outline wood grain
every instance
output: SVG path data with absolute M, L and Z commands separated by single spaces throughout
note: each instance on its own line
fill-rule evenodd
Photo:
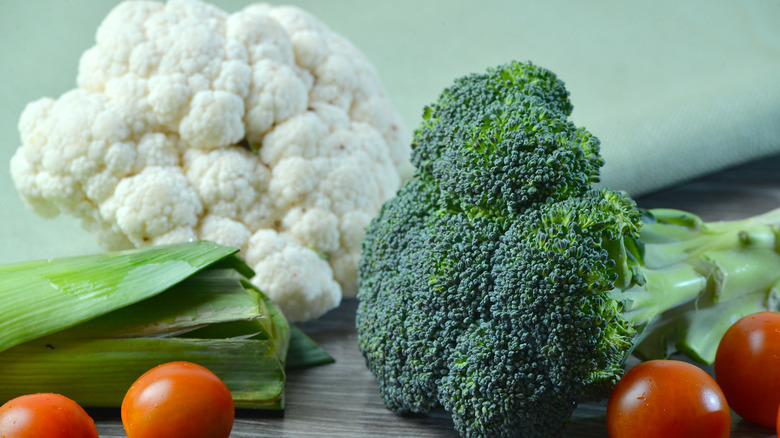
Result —
M 239 411 L 232 437 L 296 437 L 405 437 L 436 438 L 456 437 L 450 420 L 444 414 L 410 417 L 396 416 L 383 407 L 375 381 L 366 368 L 363 359 L 357 349 L 354 325 L 355 300 L 346 300 L 341 307 L 318 320 L 299 326 L 337 359 L 335 364 L 289 373 L 287 408 L 283 415 Z M 636 199 L 642 208 L 667 207 L 684 209 L 698 214 L 706 220 L 736 219 L 763 212 L 780 206 L 780 155 L 731 169 L 657 193 Z M 567 427 L 565 437 L 606 437 L 605 402 L 585 404 L 579 407 Z M 94 412 L 101 437 L 124 437 L 118 410 Z M 776 438 L 775 431 L 747 423 L 732 413 L 733 426 L 731 436 L 735 438 Z

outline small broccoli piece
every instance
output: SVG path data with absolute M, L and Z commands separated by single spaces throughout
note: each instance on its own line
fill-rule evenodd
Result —
M 703 363 L 712 362 L 719 339 L 734 319 L 760 310 L 777 309 L 775 283 L 780 284 L 780 256 L 774 227 L 780 224 L 780 210 L 747 220 L 706 224 L 693 214 L 674 210 L 642 210 L 627 195 L 605 188 L 592 188 L 602 162 L 597 138 L 567 120 L 572 108 L 563 84 L 550 72 L 530 63 L 513 63 L 459 79 L 425 110 L 421 127 L 415 133 L 412 157 L 418 173 L 381 210 L 368 227 L 359 268 L 358 345 L 389 409 L 399 413 L 422 413 L 441 408 L 451 413 L 457 432 L 467 437 L 554 436 L 560 432 L 578 403 L 606 398 L 624 370 L 627 358 L 633 353 L 644 359 L 667 357 L 678 350 Z

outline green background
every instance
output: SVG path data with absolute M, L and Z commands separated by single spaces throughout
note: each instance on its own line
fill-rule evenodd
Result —
M 394 103 L 410 130 L 414 128 L 424 105 L 431 102 L 453 78 L 512 60 L 530 60 L 554 71 L 567 83 L 575 108 L 572 119 L 601 138 L 606 161 L 602 182 L 638 195 L 715 170 L 780 151 L 780 1 L 683 1 L 661 0 L 650 2 L 602 1 L 494 1 L 487 0 L 313 1 L 284 2 L 302 7 L 354 43 L 374 63 Z M 69 0 L 1 1 L 0 6 L 0 229 L 0 263 L 101 251 L 73 218 L 42 219 L 28 211 L 17 194 L 8 171 L 8 162 L 20 144 L 16 125 L 26 103 L 45 96 L 56 97 L 74 87 L 79 55 L 93 44 L 96 27 L 117 1 Z M 237 11 L 250 1 L 213 1 L 227 12 Z

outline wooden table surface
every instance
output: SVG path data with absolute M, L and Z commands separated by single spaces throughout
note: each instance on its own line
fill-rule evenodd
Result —
M 319 320 L 300 326 L 337 360 L 334 364 L 288 373 L 287 409 L 282 416 L 256 412 L 239 412 L 231 437 L 288 437 L 292 438 L 321 437 L 378 437 L 456 437 L 450 420 L 443 414 L 405 418 L 396 416 L 384 408 L 375 383 L 356 347 L 356 333 L 353 327 L 356 300 L 346 300 L 342 306 Z M 730 169 L 654 194 L 637 198 L 639 205 L 646 208 L 665 207 L 685 209 L 700 215 L 705 220 L 736 219 L 763 212 L 780 206 L 780 155 Z M 567 429 L 565 437 L 606 437 L 605 402 L 582 405 L 577 409 Z M 101 437 L 124 437 L 118 410 L 96 412 L 96 420 Z M 745 422 L 732 412 L 732 438 L 756 437 L 767 438 L 776 436 L 774 431 Z

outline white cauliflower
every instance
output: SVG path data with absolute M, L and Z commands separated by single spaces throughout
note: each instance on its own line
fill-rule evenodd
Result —
M 55 99 L 44 98 L 29 104 L 18 121 L 22 145 L 11 160 L 11 175 L 26 204 L 38 214 L 50 217 L 62 213 L 77 217 L 105 249 L 112 250 L 203 238 L 239 248 L 256 273 L 252 281 L 278 303 L 291 321 L 314 319 L 339 304 L 342 297 L 356 295 L 356 269 L 364 229 L 383 203 L 397 191 L 408 170 L 408 136 L 372 65 L 358 49 L 314 17 L 295 7 L 256 4 L 232 14 L 196 0 L 171 0 L 166 4 L 149 1 L 127 1 L 114 8 L 97 30 L 96 44 L 81 56 L 76 88 Z

